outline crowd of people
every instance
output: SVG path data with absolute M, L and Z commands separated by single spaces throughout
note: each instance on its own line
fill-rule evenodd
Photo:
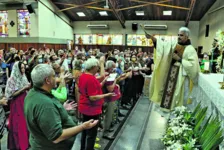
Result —
M 34 149 L 61 149 L 65 150 L 71 148 L 75 140 L 75 135 L 82 131 L 81 142 L 81 150 L 91 150 L 95 148 L 100 148 L 100 145 L 95 142 L 98 141 L 97 134 L 99 131 L 103 131 L 103 139 L 112 140 L 116 137 L 111 136 L 110 133 L 113 129 L 112 127 L 120 122 L 118 116 L 124 116 L 119 109 L 129 109 L 134 106 L 137 101 L 142 94 L 144 82 L 144 75 L 150 75 L 153 71 L 153 54 L 146 52 L 142 52 L 141 48 L 132 50 L 128 49 L 123 51 L 115 50 L 104 53 L 97 49 L 84 50 L 84 48 L 72 50 L 61 49 L 56 51 L 47 48 L 38 50 L 31 47 L 26 51 L 13 49 L 12 47 L 9 51 L 2 50 L 2 56 L 0 56 L 0 73 L 1 97 L 0 101 L 1 119 L 1 137 L 3 136 L 5 123 L 8 128 L 8 149 L 12 150 L 16 149 L 25 150 L 30 147 Z M 9 118 L 5 117 L 5 111 L 10 111 Z M 9 107 L 3 107 L 4 105 Z
M 102 132 L 102 138 L 108 140 L 112 140 L 116 137 L 111 136 L 111 132 L 116 124 L 120 123 L 119 117 L 124 117 L 120 110 L 123 109 L 131 109 L 136 103 L 143 93 L 144 77 L 152 74 L 149 91 L 149 99 L 159 105 L 165 111 L 169 111 L 178 106 L 186 106 L 190 103 L 190 96 L 193 86 L 197 85 L 198 77 L 200 69 L 197 53 L 191 43 L 190 38 L 190 29 L 183 27 L 179 29 L 177 41 L 158 38 L 146 33 L 146 38 L 152 39 L 155 47 L 154 55 L 156 59 L 153 59 L 153 55 L 147 52 L 143 52 L 141 48 L 132 50 L 128 48 L 127 50 L 121 51 L 117 49 L 104 53 L 97 49 L 86 50 L 82 48 L 75 47 L 75 50 L 70 50 L 62 49 L 55 51 L 52 49 L 37 50 L 31 47 L 26 52 L 12 48 L 8 51 L 2 50 L 0 58 L 1 69 L 0 73 L 1 97 L 0 101 L 1 119 L 1 137 L 3 136 L 5 123 L 8 128 L 8 149 L 12 150 L 16 149 L 23 150 L 30 148 L 36 150 L 48 149 L 49 150 L 70 150 L 74 144 L 76 135 L 81 132 L 81 150 L 91 150 L 102 147 L 97 142 L 101 139 L 97 138 L 98 132 Z M 4 111 L 3 106 L 8 105 L 9 114 L 8 121 Z

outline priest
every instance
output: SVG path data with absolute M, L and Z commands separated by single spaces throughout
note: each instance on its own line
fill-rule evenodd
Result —
M 196 85 L 198 76 L 200 70 L 197 53 L 193 46 L 192 46 L 189 38 L 190 32 L 189 28 L 184 27 L 180 27 L 178 35 L 178 40 L 175 40 L 172 38 L 169 39 L 161 37 L 156 38 L 153 36 L 145 32 L 147 38 L 151 38 L 153 41 L 155 46 L 154 55 L 154 62 L 155 64 L 150 87 L 150 100 L 161 105 L 159 106 L 165 109 L 163 110 L 171 110 L 176 107 L 184 105 L 185 106 L 190 103 L 189 98 L 193 85 Z

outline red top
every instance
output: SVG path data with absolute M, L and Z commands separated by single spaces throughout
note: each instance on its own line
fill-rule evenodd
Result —
M 89 95 L 90 96 L 100 95 L 103 94 L 100 83 L 96 78 L 96 77 L 90 74 L 83 73 L 80 77 L 79 80 L 79 84 L 78 84 L 80 95 L 79 103 L 78 108 L 80 112 L 81 113 L 85 115 L 94 116 L 94 115 L 98 115 L 102 113 L 102 108 L 104 100 L 102 99 L 94 101 L 90 101 L 89 99 Z

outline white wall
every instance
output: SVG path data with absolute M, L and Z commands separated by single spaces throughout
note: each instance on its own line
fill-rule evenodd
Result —
M 8 10 L 8 22 L 9 32 L 9 36 L 7 37 L 18 37 L 18 24 L 17 11 L 15 10 Z M 34 14 L 30 14 L 31 29 L 30 33 L 30 37 L 38 37 L 38 15 Z M 15 25 L 12 27 L 11 28 L 10 22 L 13 21 L 14 21 Z
M 53 38 L 60 39 L 68 39 L 73 40 L 73 29 L 61 19 L 47 8 L 42 4 L 39 1 L 38 5 L 39 25 L 39 37 Z M 44 4 L 48 6 L 49 8 L 55 12 L 59 11 L 58 10 L 50 1 L 42 0 L 41 0 Z M 70 21 L 63 13 L 59 13 L 60 17 L 67 21 L 66 22 L 70 23 Z
M 211 13 L 208 13 L 211 11 L 224 5 L 224 1 L 222 0 L 217 0 L 209 10 L 200 21 L 199 36 L 199 45 L 202 46 L 203 46 L 203 52 L 207 52 L 211 50 L 213 39 L 215 38 L 216 32 L 220 29 L 224 31 L 224 22 L 223 20 L 224 8 L 221 9 L 215 12 Z M 205 37 L 206 25 L 208 25 L 210 26 L 209 31 L 209 37 Z
M 144 34 L 144 32 L 139 26 L 139 30 L 138 28 L 137 32 L 132 31 L 132 24 L 133 22 L 137 22 L 139 24 L 143 24 L 162 25 L 167 25 L 169 29 L 165 30 L 148 30 L 149 33 L 153 34 L 172 35 L 177 35 L 178 33 L 178 29 L 183 26 L 185 25 L 184 21 L 126 21 L 125 26 L 126 24 L 126 29 L 123 29 L 119 22 L 117 21 L 76 21 L 72 24 L 74 24 L 74 34 L 95 34 L 99 33 L 110 34 L 124 34 L 122 35 L 129 34 Z M 198 45 L 198 37 L 199 25 L 199 21 L 191 21 L 189 24 L 189 28 L 191 31 L 191 40 L 194 47 L 197 47 Z M 109 29 L 100 29 L 94 30 L 87 28 L 88 23 L 89 24 L 107 24 L 109 25 Z

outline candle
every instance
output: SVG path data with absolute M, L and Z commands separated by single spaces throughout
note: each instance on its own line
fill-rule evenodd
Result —
M 205 71 L 209 71 L 209 62 L 204 62 L 204 69 Z
M 224 73 L 223 76 L 223 83 L 221 84 L 224 84 Z

